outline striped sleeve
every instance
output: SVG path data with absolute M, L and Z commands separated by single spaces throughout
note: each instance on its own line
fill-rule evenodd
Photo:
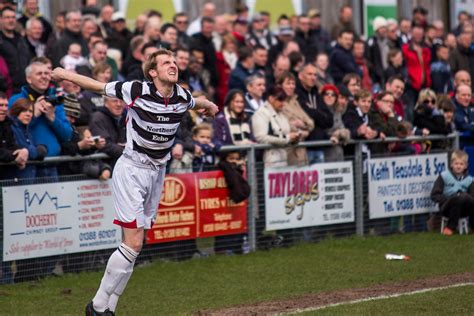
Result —
M 190 98 L 190 102 L 188 104 L 188 109 L 193 109 L 195 106 L 195 101 L 194 97 L 191 96 Z
M 115 82 L 110 82 L 106 84 L 105 89 L 105 96 L 115 97 L 122 100 L 128 104 L 131 104 L 134 100 L 142 95 L 142 83 L 137 81 L 129 81 L 125 82 L 113 81 Z

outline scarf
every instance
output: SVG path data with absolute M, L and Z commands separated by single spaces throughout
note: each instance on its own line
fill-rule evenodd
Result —
M 246 140 L 250 140 L 250 127 L 245 115 L 243 118 L 236 117 L 235 114 L 230 112 L 227 107 L 224 110 L 224 114 L 227 122 L 228 122 L 231 138 L 234 145 L 239 145 Z

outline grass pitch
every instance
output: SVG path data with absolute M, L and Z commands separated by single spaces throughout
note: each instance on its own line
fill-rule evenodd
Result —
M 474 311 L 474 302 L 472 298 L 474 295 L 474 286 L 464 286 L 462 287 L 437 290 L 432 292 L 409 295 L 395 298 L 383 299 L 374 301 L 343 305 L 335 307 L 331 307 L 321 310 L 297 314 L 301 316 L 318 315 L 415 315 L 472 315 Z
M 137 267 L 118 306 L 117 315 L 187 315 L 203 309 L 216 309 L 241 304 L 249 304 L 269 300 L 286 299 L 309 293 L 366 287 L 377 284 L 416 279 L 465 272 L 474 271 L 474 236 L 468 235 L 447 237 L 432 233 L 422 233 L 377 237 L 357 237 L 329 240 L 314 244 L 303 244 L 290 248 L 258 252 L 243 256 L 216 256 L 177 263 L 157 261 L 145 267 Z M 87 302 L 93 297 L 101 279 L 102 272 L 72 274 L 57 278 L 48 278 L 39 282 L 0 286 L 0 314 L 17 315 L 82 315 Z M 384 253 L 403 253 L 412 257 L 412 261 L 386 261 Z M 434 298 L 437 304 L 427 303 L 426 307 L 435 310 L 442 301 L 451 301 L 450 296 Z M 422 299 L 429 294 L 411 296 L 410 300 Z M 474 310 L 472 302 L 465 308 L 472 314 Z M 455 293 L 466 289 L 460 288 L 447 291 Z M 365 304 L 384 304 L 382 300 Z M 406 300 L 402 297 L 392 301 Z M 474 294 L 469 287 L 470 297 Z M 442 295 L 438 292 L 431 295 Z

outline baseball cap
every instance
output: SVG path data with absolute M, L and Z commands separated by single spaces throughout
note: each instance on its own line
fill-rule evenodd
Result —
M 308 17 L 312 18 L 313 17 L 319 17 L 321 14 L 319 9 L 313 8 L 308 11 Z
M 124 21 L 126 20 L 124 14 L 122 12 L 118 11 L 114 13 L 113 13 L 112 17 L 112 21 L 115 22 L 122 20 Z

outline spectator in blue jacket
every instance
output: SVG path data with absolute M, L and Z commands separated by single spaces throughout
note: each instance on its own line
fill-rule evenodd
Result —
M 20 148 L 26 148 L 28 151 L 28 160 L 41 160 L 47 155 L 47 148 L 43 145 L 36 145 L 33 140 L 29 127 L 33 117 L 33 102 L 28 99 L 22 98 L 14 102 L 9 112 L 10 116 L 13 122 L 11 127 L 17 144 Z M 14 176 L 15 178 L 24 179 L 28 179 L 32 182 L 36 175 L 36 165 L 28 164 L 22 169 L 16 169 Z
M 455 124 L 457 129 L 461 132 L 474 132 L 474 107 L 472 103 L 471 104 L 472 92 L 471 87 L 466 85 L 461 85 L 456 88 L 454 103 L 456 107 L 455 116 Z
M 21 92 L 11 97 L 9 101 L 9 109 L 19 98 L 25 98 L 34 101 L 33 118 L 30 124 L 30 129 L 33 141 L 36 145 L 44 145 L 48 151 L 47 156 L 56 156 L 60 155 L 61 149 L 60 143 L 69 141 L 72 135 L 72 129 L 66 118 L 61 98 L 57 98 L 55 89 L 50 86 L 51 76 L 51 71 L 48 65 L 34 60 L 25 70 L 28 85 L 22 87 Z M 53 166 L 47 166 L 43 167 L 37 167 L 37 177 L 57 177 L 57 169 Z
M 342 30 L 339 34 L 337 41 L 337 43 L 331 53 L 330 57 L 331 73 L 334 80 L 336 84 L 340 83 L 345 75 L 349 73 L 356 73 L 362 77 L 362 73 L 360 69 L 357 65 L 354 57 L 352 53 L 352 49 L 354 36 L 353 32 L 349 30 Z
M 431 64 L 431 71 L 432 89 L 438 94 L 446 94 L 453 90 L 453 80 L 450 66 L 448 62 L 449 54 L 449 48 L 443 44 L 437 46 L 436 51 L 437 60 Z
M 243 47 L 238 50 L 238 62 L 234 70 L 230 74 L 228 86 L 229 86 L 229 90 L 234 89 L 238 89 L 246 93 L 246 87 L 245 82 L 246 78 L 253 74 L 254 65 L 253 54 L 252 50 L 248 47 Z

